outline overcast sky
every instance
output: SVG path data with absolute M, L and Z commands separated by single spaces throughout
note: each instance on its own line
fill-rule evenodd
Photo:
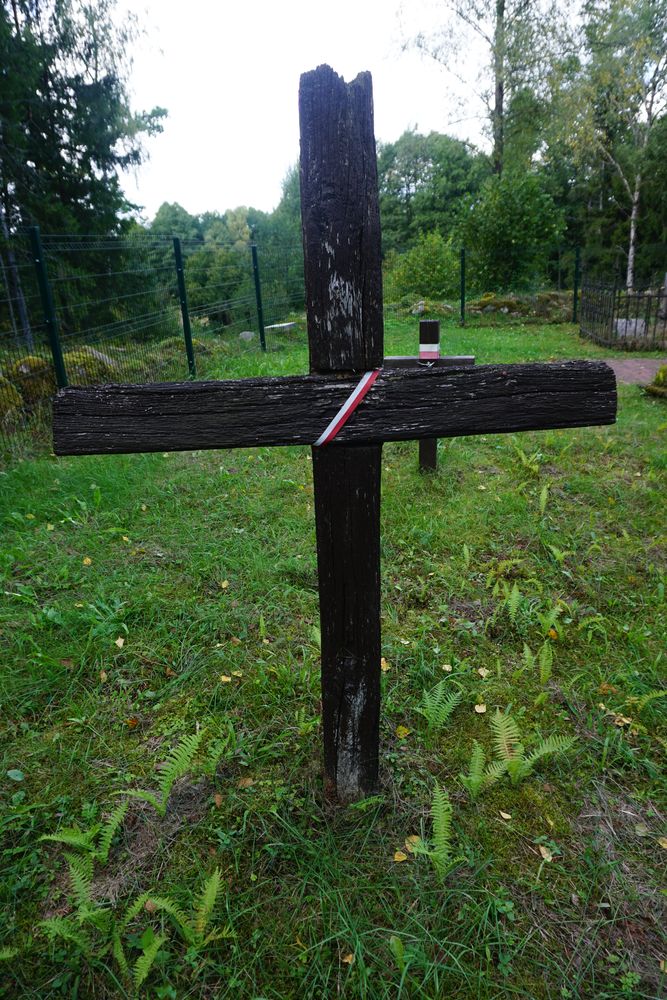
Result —
M 445 132 L 481 142 L 479 121 L 452 124 L 461 114 L 454 95 L 457 82 L 433 62 L 413 51 L 403 52 L 401 43 L 407 32 L 421 30 L 432 16 L 433 0 L 402 0 L 403 14 L 398 18 L 399 0 L 281 0 L 136 0 L 124 0 L 125 5 L 139 16 L 148 36 L 136 49 L 132 86 L 135 108 L 145 110 L 159 104 L 169 111 L 162 135 L 149 141 L 150 161 L 124 181 L 127 195 L 143 207 L 143 216 L 149 220 L 163 201 L 178 202 L 192 214 L 247 205 L 270 212 L 279 201 L 284 174 L 298 158 L 298 87 L 300 74 L 326 62 L 348 81 L 365 69 L 373 75 L 376 139 L 393 142 L 407 127 Z

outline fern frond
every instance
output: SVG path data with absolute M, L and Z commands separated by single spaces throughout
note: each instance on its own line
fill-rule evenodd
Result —
M 535 664 L 535 656 L 528 645 L 524 642 L 522 657 L 525 669 L 532 670 Z
M 76 945 L 82 954 L 89 957 L 92 951 L 92 945 L 86 934 L 73 925 L 72 921 L 66 918 L 60 917 L 52 917 L 41 921 L 39 925 L 43 930 L 51 942 L 58 938 Z
M 4 946 L 0 948 L 0 961 L 8 961 L 18 956 L 20 952 L 20 948 L 8 946 Z
M 154 912 L 160 911 L 166 913 L 171 916 L 186 943 L 190 944 L 194 944 L 194 934 L 192 926 L 187 914 L 181 909 L 169 898 L 152 895 L 148 895 L 146 902 L 149 898 Z
M 504 760 L 491 762 L 487 767 L 484 774 L 484 782 L 485 786 L 492 784 L 505 774 L 507 771 L 508 762 Z
M 221 873 L 219 868 L 216 868 L 205 884 L 196 907 L 194 923 L 194 928 L 196 936 L 201 940 L 204 936 L 205 931 L 216 902 L 221 886 Z
M 66 828 L 61 829 L 58 834 L 53 834 L 43 835 L 39 837 L 39 841 L 48 841 L 63 844 L 84 851 L 94 851 L 94 840 L 100 828 L 98 824 L 85 831 L 81 831 L 78 827 Z
M 119 926 L 119 932 L 122 933 L 143 909 L 146 903 L 151 897 L 151 892 L 144 892 L 129 906 Z
M 217 928 L 208 933 L 202 942 L 202 946 L 206 946 L 210 942 L 221 940 L 226 940 L 234 937 L 234 933 L 232 929 L 229 925 L 225 925 L 223 928 Z
M 549 755 L 559 755 L 567 752 L 576 742 L 575 738 L 555 734 L 540 742 L 536 748 L 526 757 L 526 762 L 531 769 L 536 762 L 543 757 Z
M 152 966 L 157 956 L 158 951 L 166 939 L 166 935 L 158 935 L 152 941 L 144 950 L 142 954 L 137 960 L 134 967 L 134 983 L 135 989 L 139 989 L 149 974 Z
M 639 698 L 636 704 L 636 710 L 640 714 L 647 705 L 656 700 L 667 696 L 667 690 L 663 689 L 652 691 Z
M 185 774 L 189 769 L 203 736 L 203 729 L 198 732 L 185 736 L 178 745 L 170 751 L 167 760 L 167 767 L 160 773 L 158 784 L 162 799 L 165 805 L 174 782 Z
M 67 852 L 66 857 L 68 864 L 73 894 L 80 909 L 92 906 L 91 890 L 93 874 L 93 859 L 91 854 L 75 855 Z
M 447 792 L 436 781 L 431 808 L 433 843 L 432 857 L 436 868 L 444 867 L 451 856 L 451 831 L 452 807 Z
M 128 797 L 145 801 L 152 805 L 160 815 L 164 815 L 166 807 L 164 802 L 160 802 L 154 794 L 146 790 L 131 789 L 123 790 L 123 794 Z
M 494 745 L 498 756 L 501 760 L 508 761 L 514 759 L 519 755 L 520 735 L 517 724 L 512 717 L 497 710 L 491 720 L 491 724 L 494 735 Z
M 540 681 L 543 686 L 547 684 L 551 676 L 553 661 L 553 647 L 547 639 L 543 644 L 540 650 L 538 659 L 540 671 Z
M 506 607 L 509 619 L 513 626 L 516 622 L 519 609 L 523 595 L 522 595 L 515 581 L 506 602 Z
M 473 799 L 477 797 L 484 783 L 484 767 L 486 756 L 484 749 L 477 740 L 474 739 L 470 762 L 469 773 L 466 775 L 462 773 L 458 777 Z
M 436 733 L 443 729 L 455 709 L 459 704 L 462 698 L 461 690 L 448 691 L 448 680 L 442 680 L 430 691 L 424 691 L 422 695 L 422 701 L 417 710 L 426 719 L 428 728 L 431 733 Z
M 115 929 L 113 933 L 112 942 L 112 954 L 118 965 L 121 971 L 122 976 L 128 981 L 131 977 L 129 966 L 124 950 L 119 929 Z
M 100 838 L 95 853 L 96 859 L 103 863 L 107 862 L 112 841 L 115 834 L 120 827 L 125 817 L 129 804 L 125 801 L 118 806 L 111 814 L 103 826 Z

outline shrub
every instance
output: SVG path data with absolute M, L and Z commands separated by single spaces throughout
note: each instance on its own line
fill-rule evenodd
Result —
M 15 417 L 22 406 L 23 401 L 21 396 L 17 389 L 5 378 L 0 375 L 0 424 L 11 421 Z
M 392 252 L 386 259 L 384 271 L 385 301 L 397 301 L 405 296 L 437 298 L 443 298 L 457 293 L 459 278 L 459 263 L 457 253 L 448 241 L 439 233 L 434 232 L 426 234 L 421 234 L 417 243 L 413 248 L 402 254 Z
M 29 355 L 18 360 L 7 368 L 7 377 L 18 389 L 25 402 L 29 404 L 33 404 L 54 394 L 56 387 L 55 377 L 51 361 L 37 356 Z
M 663 365 L 659 369 L 652 383 L 646 387 L 646 391 L 651 394 L 657 396 L 667 399 L 667 365 Z

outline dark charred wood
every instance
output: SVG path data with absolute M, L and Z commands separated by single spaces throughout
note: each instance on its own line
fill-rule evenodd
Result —
M 322 702 L 326 793 L 329 798 L 350 801 L 373 792 L 377 785 L 380 699 L 380 512 L 381 446 L 313 449 L 313 471 L 316 490 L 316 525 L 321 626 Z
M 301 76 L 299 99 L 301 138 L 300 173 L 306 302 L 311 371 L 364 371 L 382 364 L 383 344 L 382 285 L 379 208 L 377 186 L 377 164 L 373 126 L 372 83 L 370 73 L 362 73 L 349 85 L 327 65 Z
M 57 454 L 121 453 L 299 444 L 309 444 L 316 440 L 359 381 L 356 377 L 311 375 L 212 382 L 76 387 L 59 390 L 54 403 L 54 448 Z M 572 427 L 613 423 L 616 412 L 616 386 L 613 371 L 603 362 L 568 361 L 548 364 L 494 365 L 458 368 L 413 368 L 383 371 L 360 406 L 327 448 L 401 440 Z

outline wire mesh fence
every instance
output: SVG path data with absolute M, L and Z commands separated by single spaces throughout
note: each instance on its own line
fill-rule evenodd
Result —
M 180 380 L 211 375 L 214 348 L 242 332 L 247 340 L 265 345 L 264 325 L 284 321 L 292 311 L 303 311 L 304 297 L 302 252 L 299 246 L 275 244 L 254 248 L 247 242 L 228 243 L 155 237 L 139 232 L 121 237 L 38 235 L 32 230 L 0 241 L 0 457 L 22 454 L 34 441 L 47 439 L 50 423 L 50 402 L 57 385 Z M 180 263 L 175 244 L 179 241 Z

